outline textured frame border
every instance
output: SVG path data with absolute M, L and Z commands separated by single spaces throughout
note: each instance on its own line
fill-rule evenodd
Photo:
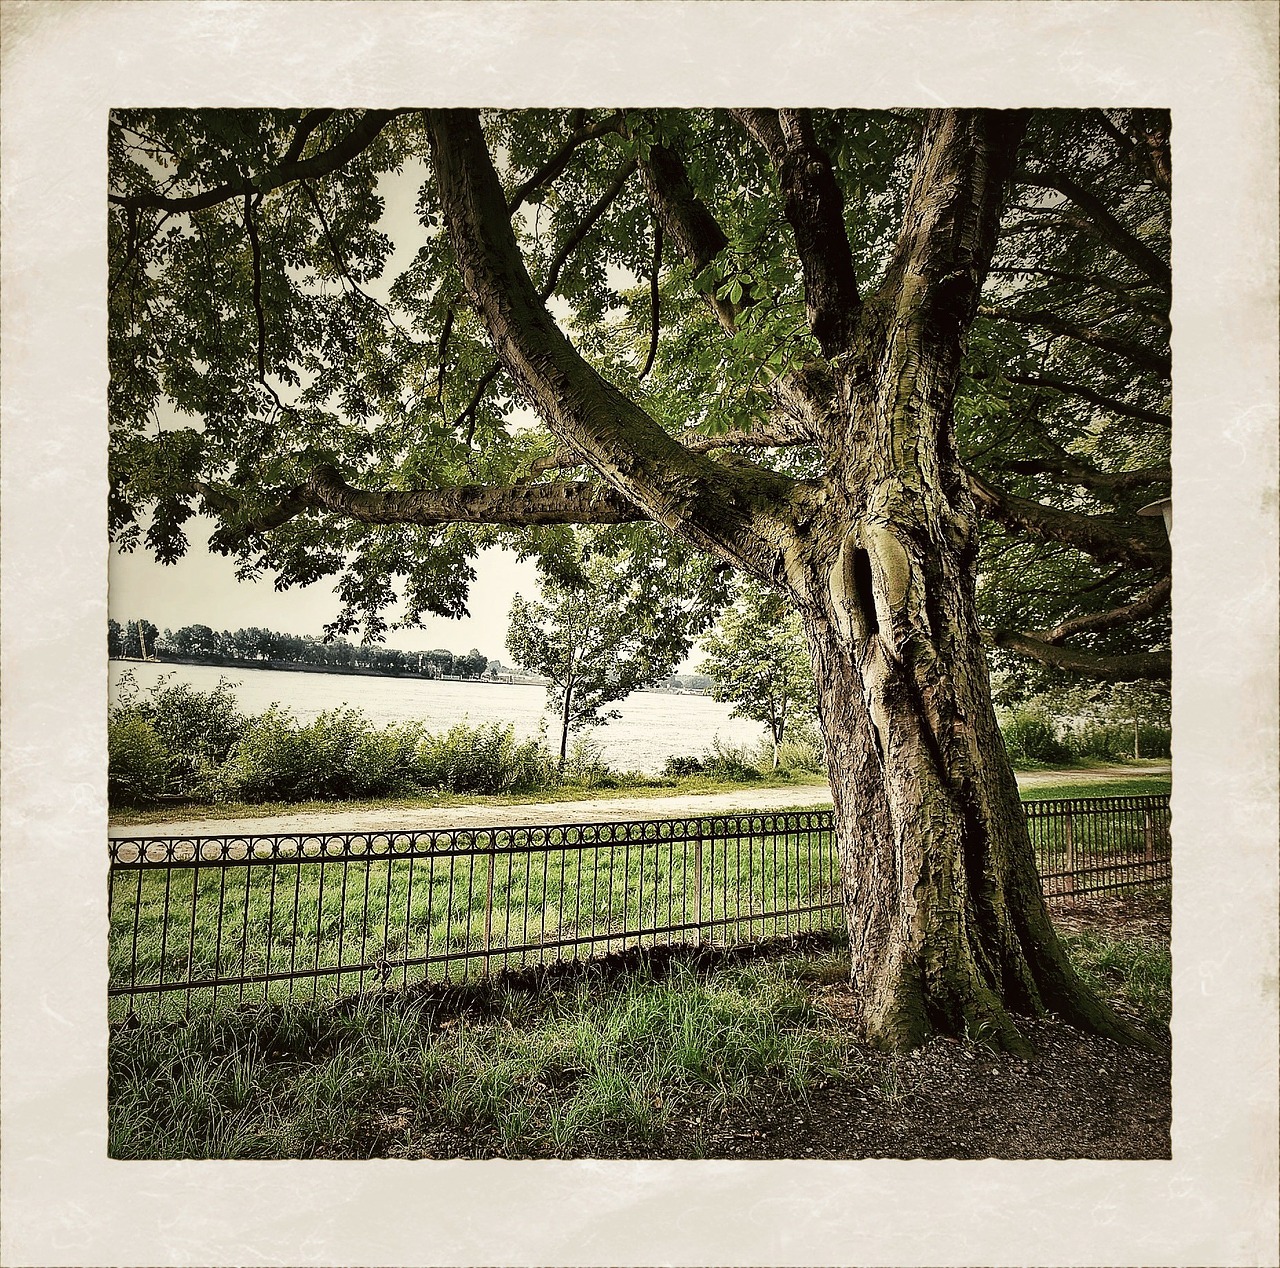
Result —
M 0 1256 L 8 1265 L 197 1264 L 1271 1264 L 1276 1241 L 1277 434 L 1276 411 L 1276 7 L 1245 2 L 1044 3 L 846 2 L 455 3 L 9 2 L 4 6 L 3 169 L 3 785 L 0 911 L 5 971 L 0 1038 L 3 1120 Z M 565 104 L 739 104 L 745 100 L 809 104 L 1171 105 L 1175 163 L 1175 869 L 1174 1157 L 1172 1162 L 520 1163 L 113 1163 L 105 1157 L 105 905 L 103 901 L 106 664 L 100 649 L 105 610 L 104 138 L 107 108 L 124 104 Z

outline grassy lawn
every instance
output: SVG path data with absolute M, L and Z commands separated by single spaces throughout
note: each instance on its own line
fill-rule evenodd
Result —
M 222 1015 L 199 1015 L 165 1025 L 114 1026 L 110 1051 L 110 1154 L 117 1158 L 236 1158 L 412 1156 L 643 1156 L 679 1145 L 677 1156 L 704 1156 L 710 1128 L 763 1103 L 797 1111 L 834 1092 L 859 1104 L 878 1102 L 900 1118 L 905 1084 L 920 1077 L 920 1063 L 885 1061 L 862 1049 L 834 1006 L 848 977 L 848 956 L 840 937 L 811 935 L 783 954 L 634 956 L 517 979 L 317 1005 L 261 1005 Z M 1159 1034 L 1170 1016 L 1170 972 L 1166 942 L 1094 930 L 1068 934 L 1068 945 L 1081 970 L 1121 1008 Z M 1001 1077 L 1025 1078 L 1015 1062 Z

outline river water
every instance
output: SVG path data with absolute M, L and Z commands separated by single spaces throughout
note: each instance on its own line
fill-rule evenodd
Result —
M 172 664 L 111 661 L 110 670 L 111 693 L 114 700 L 122 672 L 128 671 L 144 690 L 165 674 L 202 692 L 214 689 L 222 678 L 232 683 L 240 711 L 249 714 L 260 713 L 276 702 L 305 722 L 328 710 L 349 707 L 360 710 L 377 725 L 419 720 L 433 733 L 465 720 L 473 726 L 494 721 L 513 725 L 519 738 L 535 737 L 545 719 L 553 748 L 558 746 L 557 720 L 546 717 L 546 689 L 533 685 L 411 679 Z M 584 733 L 599 747 L 603 759 L 615 769 L 656 773 L 671 755 L 699 755 L 717 737 L 727 745 L 757 745 L 766 733 L 760 724 L 729 716 L 730 706 L 705 697 L 638 691 L 615 706 L 622 717 Z

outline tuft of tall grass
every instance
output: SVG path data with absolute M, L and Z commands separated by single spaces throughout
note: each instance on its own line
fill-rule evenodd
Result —
M 1132 937 L 1122 939 L 1097 930 L 1085 930 L 1067 935 L 1064 940 L 1072 962 L 1089 985 L 1124 1011 L 1135 1017 L 1144 1028 L 1160 1033 L 1168 1029 L 1171 1016 L 1171 959 L 1168 944 L 1150 938 Z

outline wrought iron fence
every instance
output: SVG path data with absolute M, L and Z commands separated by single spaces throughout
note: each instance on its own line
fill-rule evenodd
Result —
M 836 927 L 844 916 L 829 810 L 613 823 L 417 831 L 234 836 L 116 838 L 110 842 L 109 985 L 113 1015 L 142 1010 L 159 1015 L 206 1004 L 336 995 L 347 991 L 425 981 L 460 981 L 508 969 L 662 943 L 728 943 Z M 1057 897 L 1168 879 L 1168 798 L 1138 797 L 1026 803 L 1047 895 Z
M 1052 900 L 1067 900 L 1094 893 L 1166 883 L 1171 879 L 1170 811 L 1168 794 L 1031 801 L 1023 803 L 1046 897 Z

